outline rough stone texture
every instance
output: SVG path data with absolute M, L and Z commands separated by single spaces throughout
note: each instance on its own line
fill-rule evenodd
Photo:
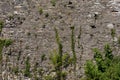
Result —
M 63 51 L 72 54 L 70 44 L 71 32 L 70 28 L 71 26 L 75 26 L 75 30 L 76 48 L 75 48 L 77 55 L 77 64 L 78 62 L 77 73 L 78 77 L 79 77 L 83 76 L 84 72 L 83 68 L 79 70 L 79 67 L 83 66 L 86 60 L 90 59 L 94 56 L 93 55 L 92 49 L 96 47 L 102 49 L 105 43 L 110 43 L 111 45 L 113 41 L 115 42 L 116 50 L 117 48 L 118 50 L 117 43 L 117 41 L 120 35 L 120 4 L 119 0 L 66 0 L 57 0 L 56 2 L 56 6 L 52 6 L 52 5 L 49 0 L 0 0 L 0 20 L 3 20 L 5 23 L 4 27 L 2 31 L 1 38 L 8 38 L 13 40 L 14 42 L 10 47 L 6 48 L 4 48 L 3 53 L 3 59 L 2 76 L 8 75 L 9 80 L 12 80 L 16 77 L 14 80 L 20 80 L 20 76 L 22 80 L 31 80 L 33 79 L 28 79 L 24 77 L 22 73 L 21 73 L 17 76 L 11 73 L 11 69 L 8 67 L 3 67 L 7 64 L 8 66 L 9 64 L 12 68 L 18 64 L 20 69 L 25 69 L 24 62 L 27 56 L 30 56 L 30 62 L 32 67 L 36 61 L 40 64 L 38 65 L 43 67 L 46 72 L 50 67 L 49 55 L 52 50 L 57 49 L 57 45 L 55 41 L 55 38 L 54 27 L 57 27 L 60 36 L 63 44 Z M 116 31 L 116 34 L 114 39 L 111 36 L 111 32 L 110 32 L 113 27 Z M 47 60 L 41 63 L 41 54 L 45 54 L 47 58 Z M 73 73 L 72 73 L 68 75 L 68 80 L 74 80 L 74 78 Z M 42 8 L 44 13 L 40 14 L 39 13 L 39 9 Z M 21 60 L 17 61 L 17 57 L 20 53 L 20 59 Z M 79 40 L 78 37 L 81 32 L 81 37 Z M 6 63 L 6 57 L 10 60 Z M 82 58 L 80 60 L 81 54 L 83 52 Z M 82 49 L 80 45 L 82 45 L 84 49 Z M 117 54 L 120 54 L 119 49 Z M 80 33 L 80 29 L 81 27 L 81 31 Z M 80 44 L 77 43 L 80 42 Z

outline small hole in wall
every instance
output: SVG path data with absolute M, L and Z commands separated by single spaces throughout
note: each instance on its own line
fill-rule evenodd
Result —
M 42 28 L 46 28 L 46 25 L 43 25 Z
M 120 27 L 120 23 L 116 24 L 117 25 L 113 24 L 117 27 Z
M 60 14 L 59 17 L 59 19 L 62 19 L 63 18 Z
M 90 25 L 91 28 L 96 28 L 96 26 L 94 25 Z
M 111 12 L 118 12 L 118 11 L 113 9 Z
M 68 4 L 71 5 L 72 3 L 70 0 Z
M 91 39 L 94 35 L 92 34 L 90 34 Z

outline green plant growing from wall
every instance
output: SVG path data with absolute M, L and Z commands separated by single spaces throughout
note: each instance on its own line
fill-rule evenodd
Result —
M 33 71 L 34 73 L 33 77 L 34 75 L 34 80 L 39 80 L 39 77 L 37 76 L 38 70 L 38 64 L 39 63 L 35 62 Z
M 2 21 L 0 21 L 0 34 L 2 31 L 2 29 L 4 25 L 4 22 Z
M 62 68 L 66 68 L 71 64 L 73 63 L 73 57 L 72 59 L 68 53 L 64 53 L 64 55 L 62 49 L 62 44 L 60 40 L 58 32 L 56 28 L 54 28 L 55 34 L 56 42 L 58 46 L 58 50 L 59 51 L 55 50 L 51 53 L 50 58 L 51 61 L 54 66 L 55 71 L 56 73 L 56 77 L 53 78 L 56 80 L 56 79 L 59 80 L 65 80 L 67 73 L 62 71 Z
M 41 56 L 41 61 L 42 63 L 45 59 L 46 61 L 46 56 L 47 55 L 43 54 Z
M 7 47 L 12 44 L 13 41 L 10 39 L 0 39 L 0 63 L 2 59 L 2 51 L 4 46 Z
M 12 70 L 15 74 L 16 76 L 19 72 L 19 70 L 18 65 L 16 68 L 15 66 Z
M 120 64 L 119 59 L 120 61 L 120 56 L 115 56 L 112 54 L 112 50 L 109 45 L 110 44 L 106 44 L 104 48 L 104 51 L 102 52 L 98 49 L 96 48 L 92 51 L 94 51 L 94 63 L 93 60 L 88 60 L 85 65 L 85 71 L 86 79 L 84 80 L 120 80 Z
M 5 40 L 4 42 L 4 40 L 0 39 L 0 64 L 2 60 L 2 52 L 4 45 Z
M 67 73 L 62 71 L 58 71 L 60 70 L 58 69 L 63 66 L 65 68 L 66 68 L 71 64 L 73 64 L 71 62 L 72 60 L 69 56 L 68 54 L 64 54 L 62 57 L 62 64 L 63 62 L 62 66 L 61 67 L 60 57 L 60 56 L 56 50 L 55 49 L 51 55 L 50 54 L 50 59 L 52 63 L 54 66 L 56 74 L 56 77 L 53 78 L 56 80 L 56 79 L 59 80 L 65 80 L 65 78 L 67 75 Z
M 54 6 L 56 5 L 56 0 L 52 0 L 50 1 L 53 7 Z
M 57 44 L 58 46 L 58 53 L 60 57 L 60 66 L 62 66 L 62 57 L 63 53 L 62 49 L 63 47 L 59 37 L 58 32 L 56 28 L 54 28 L 55 33 L 56 35 L 55 34 Z
M 56 42 L 58 46 L 58 52 L 56 51 L 52 54 L 55 54 L 50 57 L 50 58 L 54 66 L 56 71 L 57 79 L 60 80 L 62 79 L 61 72 L 62 74 L 62 58 L 63 54 L 61 41 L 60 41 L 57 29 L 54 27 L 55 34 Z
M 65 72 L 65 71 L 61 73 L 62 77 L 62 80 L 66 80 L 67 72 Z
M 61 71 L 62 73 L 61 68 L 62 67 L 61 64 L 60 56 L 57 51 L 52 51 L 54 52 L 50 55 L 50 59 L 52 63 L 54 66 L 54 67 L 56 74 L 56 78 L 59 80 L 61 80 Z
M 48 75 L 43 78 L 46 80 L 54 80 L 54 78 L 52 76 Z
M 118 47 L 120 47 L 120 37 L 118 37 Z
M 115 39 L 116 31 L 113 27 L 113 29 L 111 29 L 111 36 L 113 40 L 113 43 L 112 43 L 115 50 L 115 44 L 114 46 L 115 42 Z
M 6 43 L 7 39 L 0 39 L 0 70 L 1 68 L 0 73 L 1 75 L 2 70 L 2 65 L 1 64 L 3 63 L 2 60 L 3 58 L 2 51 L 5 45 L 7 48 L 8 46 L 12 44 L 7 44 L 7 47 L 6 45 Z M 8 58 L 7 57 L 7 59 L 8 59 Z
M 44 73 L 44 71 L 42 67 L 40 67 L 40 69 L 39 67 L 37 71 L 40 76 L 40 79 L 42 80 Z
M 43 9 L 41 8 L 39 8 L 39 13 L 40 15 L 43 14 Z
M 31 77 L 30 70 L 30 66 L 31 68 L 30 63 L 30 58 L 28 56 L 25 62 L 25 67 L 24 76 L 29 77 Z
M 80 27 L 79 31 L 78 40 L 78 47 L 79 49 L 81 45 L 80 42 L 82 32 L 82 28 Z
M 76 63 L 77 61 L 75 49 L 75 45 L 74 32 L 74 26 L 72 26 L 71 29 L 71 49 L 73 54 L 73 58 L 74 70 L 76 73 Z
M 114 39 L 114 38 L 116 34 L 116 30 L 115 29 L 111 29 L 111 35 L 113 39 Z
M 5 45 L 4 43 L 5 47 L 7 47 L 13 43 L 13 40 L 9 39 L 6 39 L 5 41 Z
M 109 44 L 106 44 L 104 48 L 105 57 L 107 60 L 107 58 L 111 60 L 113 59 L 112 49 L 111 48 Z
M 74 64 L 73 63 L 73 57 L 72 59 L 68 53 L 65 53 L 62 57 L 63 67 L 66 68 L 70 65 Z
M 10 14 L 12 15 L 9 15 L 8 17 L 10 20 L 14 19 L 14 15 Z
M 95 64 L 94 65 L 92 61 L 87 61 L 85 67 L 85 72 L 87 79 L 85 80 L 97 80 L 97 78 L 99 75 L 97 66 Z M 99 79 L 98 78 L 98 80 L 99 80 Z
M 19 61 L 21 56 L 21 51 L 18 52 L 17 60 Z

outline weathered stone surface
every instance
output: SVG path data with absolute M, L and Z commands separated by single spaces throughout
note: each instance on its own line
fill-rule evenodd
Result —
M 2 34 L 1 37 L 4 38 L 11 39 L 14 41 L 12 45 L 7 48 L 4 48 L 3 52 L 4 56 L 4 57 L 8 56 L 9 62 L 4 61 L 3 72 L 4 74 L 5 68 L 6 70 L 5 64 L 10 65 L 12 66 L 5 72 L 9 73 L 8 77 L 9 79 L 7 80 L 13 80 L 13 75 L 16 79 L 14 80 L 20 80 L 19 77 L 22 80 L 34 80 L 33 78 L 29 79 L 25 77 L 24 78 L 25 61 L 27 56 L 30 56 L 30 63 L 32 67 L 31 70 L 33 70 L 33 67 L 36 62 L 38 62 L 38 67 L 42 67 L 43 68 L 45 72 L 44 73 L 46 76 L 48 69 L 52 69 L 51 66 L 49 58 L 50 53 L 55 49 L 57 49 L 57 45 L 55 41 L 55 36 L 54 27 L 57 27 L 63 46 L 63 52 L 68 53 L 72 56 L 71 49 L 71 32 L 70 28 L 71 26 L 75 26 L 75 36 L 76 46 L 75 50 L 77 55 L 77 76 L 79 77 L 84 76 L 84 72 L 83 65 L 85 64 L 86 60 L 90 59 L 94 56 L 93 55 L 92 49 L 97 47 L 98 48 L 103 48 L 104 43 L 108 43 L 112 44 L 114 40 L 117 43 L 120 32 L 120 0 L 97 0 L 99 1 L 93 0 L 57 0 L 55 6 L 52 6 L 51 2 L 50 1 L 52 0 L 0 0 L 0 20 L 4 20 L 4 26 L 2 30 Z M 17 66 L 15 65 L 19 65 L 19 69 L 22 71 L 17 75 L 19 76 L 15 76 L 11 69 L 15 67 Z M 72 72 L 73 67 L 69 67 L 67 71 L 71 71 L 71 72 L 72 73 L 68 74 L 68 80 L 74 80 L 74 73 Z M 111 34 L 111 29 L 115 28 L 116 34 L 114 38 L 115 39 L 112 39 Z M 41 62 L 41 58 L 42 54 L 46 54 L 47 60 Z M 43 11 L 42 14 L 38 14 L 40 9 L 44 10 Z M 78 37 L 80 34 L 80 40 Z M 19 61 L 17 60 L 19 55 Z M 51 74 L 55 75 L 54 72 Z M 116 44 L 116 48 L 118 48 L 117 46 Z M 82 53 L 82 57 L 81 59 L 81 55 Z M 120 53 L 120 51 L 117 52 Z M 78 68 L 81 67 L 81 69 Z M 80 30 L 81 27 L 81 32 Z

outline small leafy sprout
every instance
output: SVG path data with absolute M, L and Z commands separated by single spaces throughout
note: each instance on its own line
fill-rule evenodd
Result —
M 43 79 L 48 80 L 54 80 L 54 78 L 52 76 L 48 75 L 43 77 L 45 78 Z
M 51 61 L 54 66 L 54 67 L 56 70 L 61 67 L 61 65 L 60 56 L 56 50 L 55 49 L 51 55 L 50 54 L 50 59 Z
M 34 76 L 34 80 L 39 80 L 39 78 L 35 73 Z
M 15 66 L 12 70 L 16 75 L 20 72 L 19 71 L 18 65 L 16 68 Z
M 111 48 L 109 44 L 106 44 L 104 48 L 105 58 L 107 58 L 111 60 L 113 59 L 112 49 Z
M 111 29 L 111 35 L 113 39 L 114 39 L 114 38 L 116 34 L 116 30 L 115 29 Z
M 43 12 L 43 9 L 41 7 L 39 10 L 39 11 L 40 16 Z
M 63 55 L 62 58 L 63 63 L 63 67 L 66 68 L 71 64 L 73 63 L 73 57 L 72 59 L 68 53 L 67 53 Z
M 47 55 L 43 54 L 41 56 L 41 61 L 42 63 L 45 59 L 46 61 L 46 56 Z
M 5 46 L 7 47 L 13 43 L 14 42 L 10 39 L 6 39 L 5 42 Z
M 39 75 L 43 76 L 43 71 L 44 73 L 43 68 L 39 68 L 38 71 Z
M 9 20 L 10 20 L 14 19 L 14 15 L 9 15 L 8 18 L 9 16 Z
M 52 0 L 50 1 L 53 7 L 54 6 L 56 5 L 56 0 Z
M 46 18 L 50 16 L 49 15 L 47 12 L 45 15 Z
M 100 64 L 98 63 L 102 61 L 102 55 L 100 51 L 98 50 L 100 49 L 95 48 L 94 50 L 93 48 L 94 54 L 94 58 L 97 64 Z
M 67 72 L 62 72 L 61 74 L 63 79 L 61 80 L 66 80 Z

